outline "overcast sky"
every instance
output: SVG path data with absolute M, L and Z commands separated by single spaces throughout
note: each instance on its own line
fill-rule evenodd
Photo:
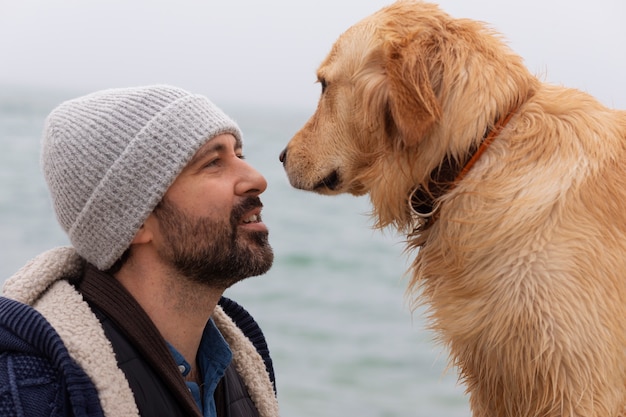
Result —
M 313 108 L 319 96 L 319 86 L 315 84 L 315 70 L 339 35 L 352 24 L 391 2 L 382 0 L 91 0 L 0 0 L 0 86 L 29 86 L 38 88 L 69 89 L 88 92 L 96 89 L 157 83 L 170 83 L 207 95 L 218 103 L 235 103 L 273 107 Z M 626 1 L 622 0 L 443 0 L 438 4 L 452 15 L 485 21 L 505 36 L 514 50 L 522 56 L 530 70 L 550 82 L 575 87 L 589 92 L 611 107 L 626 108 Z

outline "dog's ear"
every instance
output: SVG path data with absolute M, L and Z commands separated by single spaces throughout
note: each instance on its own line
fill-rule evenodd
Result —
M 385 68 L 387 78 L 388 96 L 388 103 L 390 115 L 406 146 L 414 146 L 424 137 L 436 121 L 440 119 L 442 110 L 436 95 L 434 83 L 438 77 L 434 74 L 434 61 L 440 57 L 434 56 L 438 48 L 429 45 L 427 41 L 414 39 L 410 40 L 403 39 L 386 42 L 384 46 Z

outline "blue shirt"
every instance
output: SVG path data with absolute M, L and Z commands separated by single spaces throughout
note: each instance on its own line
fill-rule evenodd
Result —
M 214 393 L 218 383 L 223 376 L 232 359 L 232 353 L 227 343 L 215 325 L 213 320 L 210 319 L 204 330 L 197 355 L 197 359 L 203 387 L 202 391 L 196 382 L 185 381 L 204 417 L 217 417 Z M 169 342 L 168 346 L 181 373 L 185 377 L 192 370 L 191 366 L 185 359 Z

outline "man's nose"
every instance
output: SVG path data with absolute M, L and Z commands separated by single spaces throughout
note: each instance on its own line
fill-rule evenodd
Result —
M 238 191 L 243 194 L 253 194 L 257 195 L 262 193 L 266 190 L 267 186 L 267 182 L 265 178 L 262 174 L 249 164 L 242 160 L 243 168 L 242 179 L 239 183 L 238 187 Z

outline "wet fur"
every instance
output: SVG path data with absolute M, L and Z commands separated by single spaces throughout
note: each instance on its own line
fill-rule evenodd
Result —
M 407 293 L 416 304 L 428 305 L 430 326 L 448 349 L 469 394 L 474 416 L 624 416 L 626 401 L 626 113 L 609 109 L 584 92 L 543 83 L 525 69 L 522 62 L 488 26 L 471 20 L 452 18 L 433 5 L 405 0 L 394 4 L 354 25 L 339 38 L 317 72 L 325 88 L 314 115 L 290 141 L 282 158 L 292 186 L 325 194 L 369 194 L 377 227 L 393 226 L 407 235 L 407 248 L 415 254 Z M 441 206 L 438 219 L 427 231 L 406 202 L 417 185 L 427 186 L 431 173 L 446 156 L 463 160 L 467 152 L 500 117 L 517 108 L 513 118 L 465 178 L 436 202 Z M 324 185 L 336 174 L 329 188 Z

